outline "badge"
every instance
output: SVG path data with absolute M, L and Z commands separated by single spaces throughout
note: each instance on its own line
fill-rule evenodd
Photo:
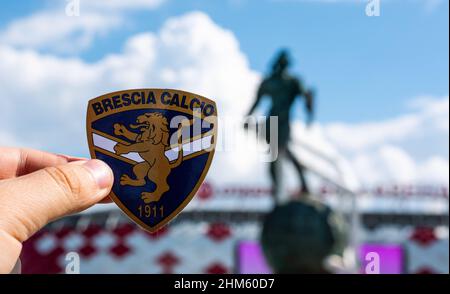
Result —
M 114 182 L 110 197 L 131 219 L 150 232 L 156 231 L 175 217 L 190 201 L 195 195 L 206 175 L 214 155 L 217 130 L 217 111 L 215 102 L 204 97 L 183 91 L 167 89 L 137 89 L 109 93 L 89 101 L 87 113 L 87 134 L 91 157 L 104 161 L 112 168 L 114 175 Z

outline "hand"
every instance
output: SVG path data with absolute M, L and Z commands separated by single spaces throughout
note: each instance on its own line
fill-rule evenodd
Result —
M 11 271 L 19 257 L 23 242 L 33 234 L 51 221 L 66 215 L 78 212 L 91 206 L 105 198 L 110 192 L 113 182 L 113 174 L 110 168 L 100 160 L 90 160 L 52 154 L 30 149 L 0 148 L 0 263 L 0 273 L 7 273 Z

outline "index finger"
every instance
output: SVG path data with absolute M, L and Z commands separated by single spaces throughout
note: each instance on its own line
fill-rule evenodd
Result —
M 86 159 L 55 154 L 37 150 L 24 148 L 14 148 L 0 147 L 0 180 L 10 178 L 18 177 L 38 170 L 47 167 L 55 166 L 78 160 L 84 160 Z

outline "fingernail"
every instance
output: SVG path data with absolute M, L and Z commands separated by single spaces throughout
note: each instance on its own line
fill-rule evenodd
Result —
M 113 174 L 109 166 L 101 160 L 93 159 L 94 160 L 90 160 L 83 164 L 83 166 L 87 167 L 90 171 L 96 181 L 99 188 L 102 189 L 109 187 L 112 185 Z
M 68 162 L 81 161 L 85 161 L 89 160 L 85 158 L 72 156 L 64 154 L 56 154 L 57 156 L 62 158 L 66 160 Z

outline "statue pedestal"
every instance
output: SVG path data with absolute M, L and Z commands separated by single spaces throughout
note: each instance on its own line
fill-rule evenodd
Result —
M 324 273 L 323 263 L 326 257 L 332 254 L 341 254 L 345 246 L 345 222 L 327 206 L 320 203 L 309 200 L 290 201 L 290 202 L 275 207 L 265 218 L 261 237 L 261 242 L 265 256 L 269 264 L 276 273 Z

